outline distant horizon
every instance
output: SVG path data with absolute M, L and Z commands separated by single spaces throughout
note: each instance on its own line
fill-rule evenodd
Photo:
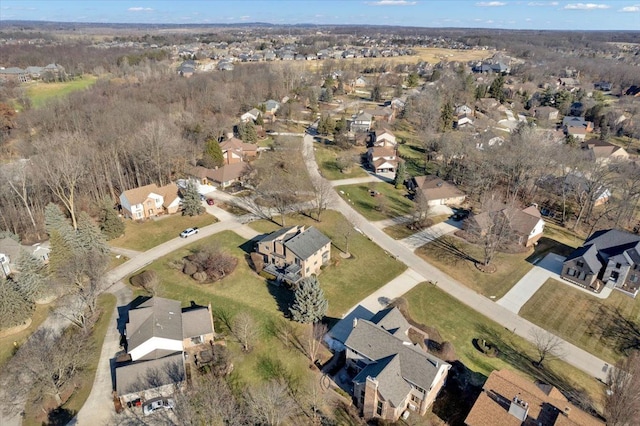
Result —
M 535 1 L 521 0 L 514 1 L 430 0 L 358 0 L 332 1 L 306 0 L 302 1 L 284 0 L 201 1 L 193 0 L 174 1 L 154 0 L 97 0 L 84 2 L 76 0 L 3 0 L 0 6 L 0 26 L 13 21 L 20 21 L 79 24 L 146 25 L 239 25 L 262 24 L 277 26 L 377 26 L 429 28 L 562 31 L 640 31 L 640 0 Z

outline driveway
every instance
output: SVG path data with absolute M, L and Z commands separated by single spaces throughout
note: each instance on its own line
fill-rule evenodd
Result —
M 549 253 L 539 262 L 517 283 L 496 303 L 517 314 L 522 307 L 539 289 L 547 279 L 552 278 L 557 280 L 561 280 L 559 275 L 562 271 L 562 267 L 565 257 L 553 253 Z
M 397 277 L 361 301 L 355 306 L 350 309 L 346 316 L 358 306 L 362 306 L 372 312 L 375 313 L 382 309 L 386 308 L 391 301 L 401 296 L 410 290 L 419 283 L 425 281 L 423 277 L 411 269 L 408 269 Z
M 416 233 L 399 241 L 400 243 L 404 245 L 412 251 L 423 245 L 427 244 L 439 238 L 444 235 L 452 233 L 459 229 L 460 229 L 462 222 L 458 221 L 454 221 L 450 219 L 450 220 L 439 223 Z

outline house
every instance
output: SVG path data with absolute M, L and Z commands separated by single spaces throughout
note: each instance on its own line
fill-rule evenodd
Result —
M 186 60 L 178 67 L 177 71 L 180 76 L 186 77 L 190 77 L 195 73 L 196 65 L 195 61 L 191 60 Z
M 484 212 L 473 215 L 466 220 L 464 226 L 467 229 L 475 229 L 480 235 L 484 235 L 494 222 L 493 215 L 500 215 L 507 220 L 511 231 L 513 243 L 526 247 L 532 246 L 542 237 L 545 225 L 536 204 L 521 210 L 517 208 L 508 207 L 494 212 Z
M 182 309 L 180 301 L 156 297 L 152 297 L 135 307 L 128 310 L 125 328 L 120 330 L 124 338 L 126 355 L 124 361 L 117 363 L 115 368 L 116 392 L 124 403 L 139 399 L 145 400 L 160 396 L 170 396 L 186 377 L 186 363 L 192 362 L 197 363 L 198 355 L 202 361 L 206 352 L 210 354 L 214 338 L 214 328 L 210 305 L 206 307 L 195 306 Z
M 385 129 L 380 132 L 374 132 L 374 138 L 373 145 L 381 147 L 396 147 L 397 143 L 395 135 L 390 131 Z
M 559 111 L 555 108 L 548 106 L 540 106 L 533 109 L 533 117 L 542 120 L 546 120 L 553 121 L 558 119 Z
M 253 144 L 245 143 L 242 140 L 232 137 L 220 143 L 220 147 L 222 151 L 225 163 L 228 165 L 252 160 L 257 157 L 257 146 Z
M 556 83 L 559 86 L 567 88 L 574 88 L 578 87 L 580 83 L 577 79 L 571 77 L 568 77 L 564 78 L 559 78 Z
M 412 342 L 407 335 L 412 327 L 396 307 L 382 310 L 375 314 L 363 309 L 364 317 L 345 318 L 336 325 L 339 330 L 332 330 L 332 335 L 345 350 L 347 371 L 353 378 L 353 397 L 355 404 L 366 419 L 378 418 L 383 420 L 396 421 L 401 417 L 406 418 L 413 412 L 420 415 L 424 415 L 433 402 L 443 386 L 451 366 Z
M 459 115 L 458 116 L 467 114 L 470 115 L 474 112 L 471 108 L 466 105 L 459 105 L 461 106 L 457 106 L 454 111 L 455 115 Z
M 353 115 L 350 127 L 350 131 L 355 133 L 356 132 L 368 132 L 371 128 L 373 118 L 371 114 L 364 112 L 362 112 L 357 115 Z
M 265 106 L 265 113 L 274 115 L 279 109 L 280 107 L 280 103 L 272 99 L 271 99 L 262 104 Z
M 225 59 L 218 62 L 217 69 L 221 71 L 232 71 L 234 70 L 234 66 L 230 61 Z
M 179 190 L 175 183 L 170 183 L 159 188 L 156 184 L 151 184 L 125 191 L 119 197 L 122 210 L 124 216 L 134 219 L 144 219 L 164 214 L 171 214 L 175 213 L 179 210 L 180 204 Z
M 583 140 L 586 138 L 586 134 L 593 132 L 593 122 L 587 121 L 582 117 L 568 116 L 563 118 L 562 126 L 565 134 L 569 136 L 572 136 L 578 139 Z
M 25 70 L 26 73 L 33 79 L 39 79 L 44 72 L 44 67 L 34 66 L 28 66 Z
M 11 67 L 7 68 L 0 68 L 0 80 L 7 81 L 14 81 L 22 83 L 29 81 L 30 78 L 28 73 L 24 70 L 20 68 L 16 67 Z
M 365 78 L 361 76 L 360 76 L 356 78 L 353 83 L 354 87 L 363 87 L 367 86 L 367 82 Z
M 246 171 L 247 163 L 241 162 L 237 162 L 223 166 L 211 169 L 200 166 L 190 167 L 189 174 L 196 179 L 200 185 L 213 185 L 222 188 L 226 188 L 238 182 L 242 182 L 242 178 Z
M 258 109 L 254 108 L 249 111 L 243 114 L 242 114 L 240 118 L 243 123 L 249 122 L 250 121 L 255 122 L 262 113 Z
M 371 115 L 372 119 L 379 122 L 383 122 L 392 123 L 395 118 L 396 111 L 390 107 L 382 107 L 384 108 L 366 109 L 363 112 Z
M 547 384 L 537 384 L 511 371 L 505 369 L 492 372 L 484 384 L 481 392 L 465 420 L 465 426 L 491 426 L 495 425 L 508 426 L 604 426 L 604 423 L 570 403 L 568 399 L 555 387 Z
M 474 125 L 474 121 L 471 115 L 465 114 L 457 116 L 453 122 L 453 127 L 458 129 L 463 128 Z
M 369 147 L 367 153 L 367 158 L 370 168 L 376 173 L 395 173 L 396 170 L 399 163 L 399 159 L 397 155 L 397 151 L 396 147 L 380 146 Z
M 452 183 L 447 182 L 436 176 L 415 176 L 409 183 L 409 188 L 414 191 L 421 191 L 429 206 L 443 205 L 452 206 L 459 206 L 464 202 L 466 195 Z
M 17 241 L 8 237 L 0 238 L 0 269 L 7 277 L 13 273 L 18 272 L 15 265 L 22 252 L 28 253 L 45 263 L 48 262 L 50 250 L 49 247 L 48 242 L 43 244 L 38 243 L 31 246 L 22 245 Z
M 608 163 L 612 161 L 616 161 L 629 160 L 629 153 L 623 148 L 601 140 L 590 140 L 587 142 L 583 142 L 581 146 L 583 150 L 588 150 L 593 160 L 600 163 Z
M 616 229 L 610 229 L 596 232 L 589 237 L 581 247 L 573 251 L 564 261 L 561 276 L 564 279 L 579 286 L 598 293 L 605 287 L 616 289 L 635 297 L 640 287 L 640 236 Z
M 303 278 L 320 273 L 321 267 L 329 262 L 331 255 L 331 240 L 314 227 L 293 226 L 281 229 L 265 236 L 256 243 L 255 251 L 263 256 L 265 266 L 264 270 L 274 275 L 280 281 L 285 281 L 293 286 Z
M 607 92 L 611 91 L 613 86 L 611 82 L 605 81 L 602 81 L 594 83 L 594 89 Z

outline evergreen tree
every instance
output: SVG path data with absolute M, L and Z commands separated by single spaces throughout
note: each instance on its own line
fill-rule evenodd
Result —
M 250 122 L 242 123 L 239 127 L 239 131 L 241 140 L 246 143 L 256 143 L 258 138 L 254 123 Z
M 314 323 L 320 321 L 326 314 L 328 307 L 328 303 L 316 277 L 312 276 L 301 280 L 295 292 L 293 304 L 290 308 L 290 313 L 295 321 L 303 323 Z
M 73 256 L 73 247 L 70 241 L 64 238 L 60 231 L 53 229 L 49 234 L 50 253 L 49 258 L 49 269 L 52 274 L 58 275 L 70 261 Z
M 334 127 L 331 119 L 328 114 L 323 114 L 320 118 L 318 124 L 318 129 L 317 127 L 318 133 L 319 133 L 323 135 L 327 135 L 331 133 Z
M 333 99 L 333 91 L 331 87 L 327 87 L 329 88 L 322 88 L 319 100 L 323 102 L 331 102 Z
M 107 244 L 104 236 L 88 214 L 82 210 L 78 216 L 78 228 L 76 234 L 76 245 L 80 253 L 98 252 L 99 253 L 106 254 L 110 252 L 109 246 Z
M 186 187 L 183 192 L 182 209 L 182 214 L 184 215 L 195 216 L 204 213 L 205 209 L 202 205 L 200 196 L 194 183 L 189 181 Z
M 404 161 L 399 161 L 394 180 L 394 184 L 396 189 L 401 189 L 404 184 L 406 177 L 406 165 Z
M 101 232 L 102 232 L 107 240 L 110 240 L 118 237 L 124 234 L 125 228 L 124 222 L 120 218 L 115 210 L 111 206 L 109 201 L 105 201 L 101 207 L 99 219 L 100 227 Z
M 501 103 L 505 101 L 505 96 L 503 88 L 504 84 L 504 76 L 500 73 L 492 82 L 489 88 L 489 94 L 494 98 L 500 101 Z
M 478 100 L 486 97 L 488 91 L 488 87 L 484 84 L 479 84 L 475 89 L 475 99 Z
M 22 296 L 26 300 L 30 302 L 34 302 L 46 294 L 46 272 L 44 262 L 25 251 L 22 251 L 19 256 L 16 262 L 16 266 L 19 271 L 16 275 L 15 282 L 15 288 Z
M 15 326 L 22 324 L 31 317 L 34 309 L 34 304 L 25 299 L 13 285 L 3 277 L 0 280 L 0 330 Z
M 440 131 L 445 132 L 452 129 L 454 115 L 454 111 L 453 106 L 449 100 L 443 104 L 441 111 L 440 122 Z
M 218 167 L 223 165 L 224 159 L 222 151 L 219 143 L 216 138 L 211 137 L 206 140 L 205 145 L 205 149 L 203 157 L 203 164 L 205 167 L 212 168 Z
M 407 78 L 407 86 L 410 87 L 416 87 L 419 83 L 419 76 L 417 73 L 413 72 L 409 74 Z
M 341 79 L 340 81 L 339 79 L 337 87 L 334 93 L 336 95 L 341 95 L 345 94 L 344 85 Z
M 53 230 L 64 231 L 69 231 L 65 228 L 70 228 L 69 222 L 66 217 L 57 205 L 53 203 L 49 203 L 45 208 L 45 225 L 47 233 L 50 235 Z
M 256 119 L 255 122 L 255 124 L 259 126 L 263 126 L 264 124 L 264 120 L 263 115 L 261 112 Z
M 376 83 L 373 87 L 371 93 L 371 97 L 372 101 L 376 102 L 380 102 L 382 99 L 382 90 L 380 85 Z
M 343 132 L 344 131 L 346 131 L 347 125 L 346 119 L 344 115 L 339 119 L 341 120 L 336 121 L 334 129 L 334 136 Z

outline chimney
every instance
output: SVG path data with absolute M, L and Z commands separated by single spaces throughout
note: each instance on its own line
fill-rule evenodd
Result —
M 525 422 L 528 414 L 528 403 L 520 399 L 517 394 L 513 399 L 510 405 L 509 410 L 509 414 L 515 417 L 522 422 Z
M 571 410 L 572 409 L 568 406 L 566 406 L 563 411 L 563 414 L 568 417 Z
M 353 321 L 353 328 L 356 328 L 358 322 L 358 318 L 354 318 Z

